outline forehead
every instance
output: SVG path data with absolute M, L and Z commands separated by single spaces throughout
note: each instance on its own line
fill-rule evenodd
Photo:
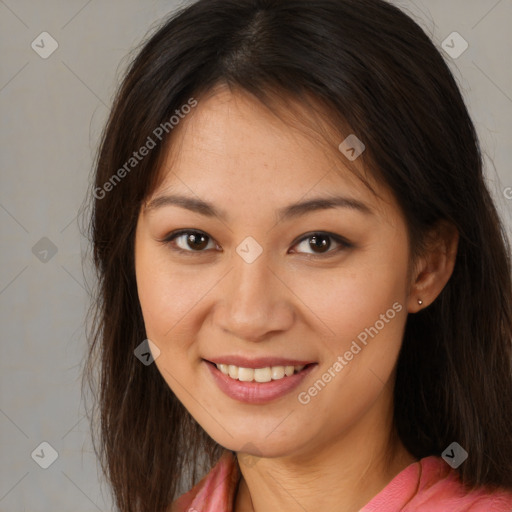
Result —
M 366 202 L 371 202 L 377 210 L 383 207 L 380 201 L 348 167 L 350 164 L 336 146 L 337 134 L 331 132 L 330 140 L 322 140 L 318 131 L 308 126 L 289 123 L 269 110 L 257 100 L 242 92 L 232 92 L 225 88 L 221 88 L 200 99 L 196 108 L 183 119 L 172 134 L 165 161 L 160 173 L 160 181 L 152 197 L 169 190 L 192 193 L 197 196 L 215 198 L 222 202 L 233 202 L 237 197 L 246 203 L 266 201 L 286 204 L 321 193 L 341 193 Z M 365 177 L 387 204 L 392 198 L 366 172 Z

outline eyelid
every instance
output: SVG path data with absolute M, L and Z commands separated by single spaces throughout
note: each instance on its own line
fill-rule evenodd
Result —
M 332 232 L 317 230 L 319 231 L 313 231 L 300 236 L 297 240 L 293 242 L 292 247 L 293 247 L 316 235 L 320 235 L 325 237 L 330 238 L 340 246 L 334 249 L 331 249 L 324 253 L 302 253 L 296 252 L 299 254 L 305 254 L 308 256 L 315 258 L 326 258 L 332 255 L 336 254 L 342 249 L 347 249 L 352 248 L 355 246 L 343 237 Z
M 343 237 L 332 232 L 317 230 L 319 231 L 312 231 L 302 235 L 292 243 L 292 248 L 293 247 L 316 235 L 321 235 L 327 238 L 330 238 L 336 242 L 340 247 L 328 251 L 324 253 L 315 254 L 313 253 L 303 253 L 295 251 L 298 254 L 305 254 L 312 258 L 326 258 L 331 255 L 336 254 L 342 249 L 354 248 L 354 245 Z M 165 245 L 171 246 L 171 250 L 180 253 L 185 253 L 188 255 L 200 255 L 206 252 L 205 250 L 197 251 L 183 249 L 173 246 L 172 244 L 176 238 L 186 234 L 194 234 L 206 236 L 209 240 L 214 242 L 218 245 L 213 237 L 212 237 L 205 232 L 200 230 L 189 228 L 185 228 L 171 232 L 162 239 L 158 240 L 161 243 Z
M 216 243 L 215 239 L 203 231 L 195 229 L 191 229 L 184 228 L 172 232 L 167 235 L 162 239 L 158 241 L 164 245 L 170 246 L 173 251 L 180 253 L 184 253 L 188 255 L 201 255 L 207 251 L 197 251 L 182 249 L 178 247 L 173 246 L 174 240 L 179 237 L 186 234 L 193 234 L 204 235 L 210 240 Z

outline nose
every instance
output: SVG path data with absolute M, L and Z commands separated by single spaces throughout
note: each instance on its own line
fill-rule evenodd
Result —
M 282 276 L 270 266 L 264 251 L 254 262 L 248 263 L 235 254 L 234 261 L 234 267 L 225 278 L 224 283 L 218 290 L 219 296 L 216 313 L 216 323 L 225 332 L 230 334 L 234 337 L 250 341 L 262 341 L 276 335 L 279 332 L 289 330 L 294 320 L 294 312 L 292 300 L 293 294 L 286 285 Z

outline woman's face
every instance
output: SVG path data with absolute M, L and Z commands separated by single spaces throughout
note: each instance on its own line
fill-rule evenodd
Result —
M 248 97 L 223 91 L 203 101 L 181 122 L 164 170 L 165 177 L 141 211 L 137 225 L 135 250 L 137 286 L 148 338 L 161 350 L 154 363 L 173 392 L 213 439 L 230 450 L 253 452 L 269 457 L 304 453 L 333 445 L 351 431 L 365 436 L 370 431 L 382 431 L 391 409 L 393 371 L 401 343 L 408 307 L 408 246 L 406 226 L 396 204 L 386 189 L 373 185 L 386 202 L 377 199 L 343 164 L 345 157 L 341 152 L 335 162 L 320 145 L 280 121 Z M 338 196 L 346 199 L 323 209 L 313 199 L 335 201 Z M 179 196 L 185 199 L 174 203 L 169 197 Z M 170 241 L 172 232 L 184 230 Z

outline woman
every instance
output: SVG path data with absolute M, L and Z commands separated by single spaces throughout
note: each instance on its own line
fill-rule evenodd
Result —
M 94 385 L 95 363 L 99 357 L 99 455 L 120 511 L 355 511 L 512 510 L 512 335 L 510 255 L 502 226 L 484 181 L 478 138 L 460 93 L 443 58 L 417 24 L 395 7 L 381 0 L 199 0 L 174 15 L 143 45 L 120 87 L 99 150 L 93 193 L 92 239 L 99 284 L 86 377 Z

